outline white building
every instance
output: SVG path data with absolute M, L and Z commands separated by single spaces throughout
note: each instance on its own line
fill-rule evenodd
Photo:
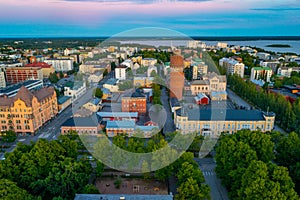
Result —
M 292 73 L 292 72 L 296 72 L 299 73 L 300 71 L 300 67 L 279 67 L 277 73 L 277 75 L 286 77 L 290 77 Z
M 270 82 L 270 77 L 271 79 L 272 73 L 273 73 L 271 68 L 265 67 L 253 67 L 251 70 L 251 75 L 250 79 L 251 81 L 256 80 L 262 80 L 266 82 Z
M 6 86 L 5 74 L 2 70 L 0 73 L 0 88 L 5 88 Z
M 227 48 L 228 44 L 223 42 L 217 42 L 217 46 L 216 44 L 217 48 Z
M 260 64 L 261 67 L 268 67 L 272 69 L 275 74 L 276 72 L 277 67 L 280 63 L 280 62 L 276 60 L 272 60 L 268 61 L 261 61 Z
M 193 80 L 197 80 L 201 78 L 201 76 L 206 75 L 208 71 L 208 67 L 202 60 L 198 58 L 194 58 L 191 62 L 191 66 L 193 70 Z
M 66 96 L 70 96 L 72 98 L 72 102 L 74 101 L 83 95 L 86 91 L 86 85 L 84 80 L 83 82 L 79 83 L 81 82 L 75 82 L 73 87 L 64 87 L 64 95 Z
M 195 49 L 198 48 L 204 48 L 202 49 L 206 48 L 206 43 L 204 42 L 199 41 L 195 40 L 190 40 L 192 41 L 188 41 L 187 44 L 187 48 Z
M 119 65 L 121 66 L 116 67 L 115 70 L 115 78 L 119 80 L 126 80 L 126 72 L 127 66 Z
M 259 52 L 255 54 L 257 55 L 256 56 L 261 60 L 270 60 L 271 59 L 271 55 L 268 53 L 263 52 Z
M 231 75 L 236 74 L 243 78 L 244 76 L 244 71 L 245 65 L 242 63 L 235 60 L 231 58 L 223 58 L 219 60 L 219 64 L 221 67 L 225 67 L 227 72 L 227 75 Z
M 133 64 L 132 60 L 128 59 L 126 60 L 120 64 L 128 67 L 126 68 L 131 68 L 132 69 L 133 68 Z
M 57 71 L 68 71 L 73 70 L 73 61 L 70 59 L 47 59 L 49 60 L 45 60 L 44 62 L 53 66 L 56 72 Z

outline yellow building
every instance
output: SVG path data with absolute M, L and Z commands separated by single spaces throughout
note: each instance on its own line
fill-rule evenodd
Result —
M 154 80 L 154 78 L 152 77 L 134 77 L 133 84 L 136 87 L 151 87 Z
M 260 130 L 263 132 L 272 131 L 274 127 L 275 115 L 274 113 L 267 113 L 256 110 L 230 110 L 206 109 L 208 110 L 194 108 L 196 106 L 191 106 L 183 109 L 182 108 L 178 109 L 174 112 L 174 120 L 176 127 L 176 129 L 180 131 L 185 134 L 190 133 L 197 133 L 204 136 L 217 137 L 223 132 L 227 132 L 231 134 L 243 129 L 248 129 L 252 131 L 256 130 Z
M 16 133 L 25 135 L 26 133 L 34 135 L 35 131 L 39 129 L 44 123 L 48 121 L 55 116 L 58 112 L 57 100 L 56 93 L 53 87 L 45 88 L 32 92 L 31 92 L 26 88 L 23 85 L 18 92 L 15 97 L 10 97 L 4 96 L 0 97 L 0 123 L 1 131 L 10 130 L 14 130 Z
M 55 72 L 55 70 L 53 66 L 48 64 L 44 62 L 34 62 L 29 64 L 28 64 L 24 67 L 38 67 L 42 69 L 42 73 L 44 78 L 48 78 L 50 75 L 50 74 Z

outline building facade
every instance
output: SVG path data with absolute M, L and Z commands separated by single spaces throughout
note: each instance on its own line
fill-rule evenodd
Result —
M 153 65 L 157 64 L 157 59 L 151 58 L 143 58 L 141 61 L 141 65 L 144 66 L 155 66 Z
M 263 132 L 272 131 L 274 127 L 275 115 L 274 113 L 267 113 L 256 110 L 210 110 L 212 109 L 205 110 L 189 108 L 180 109 L 175 110 L 174 115 L 175 115 L 174 120 L 177 130 L 178 130 L 185 134 L 192 133 L 196 133 L 200 135 L 214 137 L 219 137 L 222 132 L 227 132 L 231 134 L 235 133 L 239 130 L 248 129 L 252 131 L 256 130 L 260 130 Z
M 69 59 L 59 59 L 55 58 L 53 59 L 48 59 L 44 61 L 46 63 L 52 65 L 56 72 L 57 71 L 62 71 L 64 72 L 73 70 L 73 60 Z
M 273 73 L 272 69 L 267 67 L 253 67 L 251 70 L 251 75 L 250 79 L 251 81 L 256 80 L 262 80 L 266 82 L 270 82 L 271 77 Z
M 25 65 L 25 67 L 30 67 L 34 68 L 35 67 L 40 68 L 42 69 L 42 73 L 44 78 L 48 78 L 50 75 L 50 74 L 55 72 L 55 69 L 51 66 L 53 65 L 50 65 L 44 62 L 35 62 Z
M 122 112 L 137 112 L 140 114 L 145 114 L 147 111 L 147 101 L 145 96 L 137 92 L 132 93 L 134 94 L 124 95 L 122 98 Z
M 74 101 L 83 95 L 86 91 L 86 85 L 84 81 L 82 82 L 76 82 L 76 84 L 72 87 L 64 87 L 64 95 L 67 96 L 71 97 L 72 99 L 72 101 Z
M 244 71 L 245 65 L 242 63 L 231 58 L 223 58 L 219 60 L 219 64 L 221 67 L 225 67 L 227 72 L 227 75 L 231 75 L 236 74 L 243 78 L 244 76 Z
M 145 87 L 149 88 L 151 87 L 154 80 L 154 78 L 152 77 L 134 77 L 133 81 L 133 85 L 136 87 Z
M 77 135 L 93 135 L 97 136 L 100 130 L 101 130 L 100 125 L 95 117 L 91 116 L 92 117 L 74 117 L 70 118 L 65 122 L 62 124 L 61 129 L 61 134 L 63 135 L 67 134 L 71 131 L 75 131 L 79 134 Z
M 0 126 L 2 131 L 9 130 L 14 130 L 16 133 L 25 135 L 26 133 L 32 135 L 44 124 L 56 115 L 58 111 L 57 99 L 55 90 L 51 87 L 47 88 L 43 88 L 37 91 L 31 92 L 23 86 L 14 97 L 10 97 L 4 96 L 0 97 Z
M 0 71 L 0 88 L 5 88 L 6 86 L 5 73 L 2 71 Z
M 127 66 L 126 66 L 121 65 L 119 66 L 115 68 L 115 78 L 119 80 L 126 80 L 126 72 Z
M 26 81 L 27 80 L 43 80 L 43 75 L 42 68 L 38 67 L 12 67 L 6 69 L 6 78 L 7 82 L 13 84 Z

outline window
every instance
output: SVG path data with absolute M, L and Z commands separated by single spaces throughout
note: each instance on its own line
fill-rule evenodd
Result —
M 19 124 L 22 122 L 20 120 L 16 120 L 16 123 Z
M 23 129 L 21 127 L 21 126 L 18 125 L 17 128 L 19 130 Z

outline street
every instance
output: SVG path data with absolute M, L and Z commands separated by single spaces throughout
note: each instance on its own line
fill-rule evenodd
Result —
M 167 92 L 165 88 L 162 88 L 161 93 L 161 98 L 162 105 L 165 110 L 167 115 L 165 125 L 164 123 L 163 131 L 164 135 L 166 133 L 170 133 L 175 131 L 176 130 L 173 118 L 172 119 L 172 114 L 169 103 L 169 98 L 167 94 Z
M 228 194 L 226 188 L 221 184 L 221 180 L 216 176 L 215 170 L 216 164 L 213 159 L 214 158 L 195 158 L 195 160 L 198 164 L 203 174 L 205 179 L 205 183 L 208 184 L 211 190 L 210 194 L 212 200 L 229 200 Z
M 31 143 L 29 142 L 35 142 L 39 139 L 44 139 L 48 140 L 48 141 L 57 139 L 60 133 L 60 128 L 63 123 L 69 118 L 84 104 L 92 99 L 92 95 L 94 87 L 89 87 L 91 88 L 88 88 L 85 94 L 80 97 L 75 101 L 68 107 L 55 117 L 51 119 L 51 120 L 47 122 L 38 130 L 36 132 L 34 136 L 18 136 L 17 140 L 13 143 L 12 143 L 10 148 L 6 149 L 6 152 L 12 152 L 16 146 L 18 142 L 21 142 L 28 145 Z M 111 77 L 111 73 L 109 75 L 103 78 L 99 83 L 103 83 L 108 80 L 107 79 Z M 0 160 L 4 158 L 4 153 L 0 153 Z

